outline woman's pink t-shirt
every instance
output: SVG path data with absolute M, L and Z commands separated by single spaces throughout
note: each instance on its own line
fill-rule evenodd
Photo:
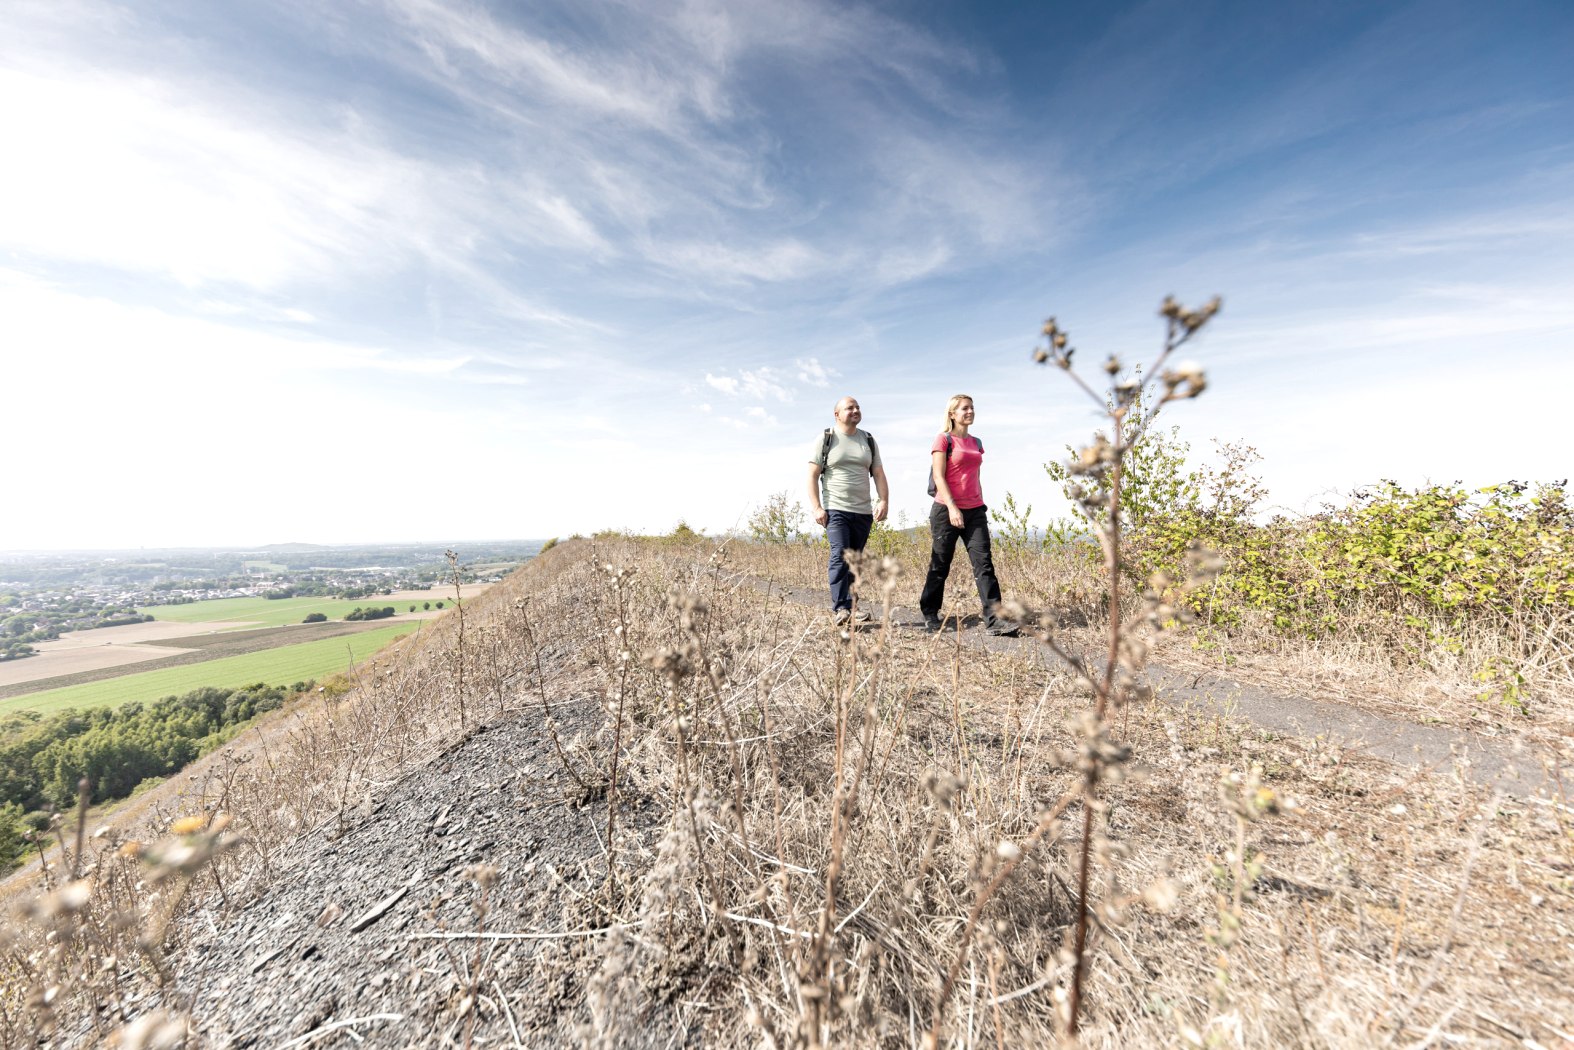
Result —
M 983 453 L 979 442 L 970 436 L 951 435 L 952 449 L 947 464 L 945 478 L 956 506 L 963 511 L 985 505 L 982 495 L 980 472 Z M 948 434 L 941 432 L 931 447 L 931 452 L 945 453 Z

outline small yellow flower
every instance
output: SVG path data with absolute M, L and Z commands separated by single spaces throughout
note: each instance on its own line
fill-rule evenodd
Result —
M 171 833 L 178 835 L 189 835 L 202 831 L 206 824 L 206 819 L 199 815 L 185 817 L 175 822 L 171 828 Z

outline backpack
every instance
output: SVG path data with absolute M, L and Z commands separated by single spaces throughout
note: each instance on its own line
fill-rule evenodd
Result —
M 833 428 L 826 428 L 819 459 L 819 464 L 821 469 L 820 482 L 823 490 L 828 484 L 827 472 L 828 468 L 828 456 L 834 440 Z M 869 445 L 871 453 L 870 474 L 873 474 L 874 465 L 878 458 L 877 442 L 869 432 L 863 431 Z
M 931 457 L 931 464 L 929 472 L 928 489 L 928 495 L 933 498 L 938 494 L 934 476 Z M 945 460 L 948 465 L 953 448 L 953 439 L 950 432 L 946 433 Z M 977 444 L 979 453 L 983 454 L 984 450 L 981 439 L 973 438 Z

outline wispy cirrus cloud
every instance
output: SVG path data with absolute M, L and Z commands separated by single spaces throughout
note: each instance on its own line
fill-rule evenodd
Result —
M 689 3 L 677 13 L 619 7 L 616 18 L 564 20 L 555 6 L 508 10 L 416 0 L 390 0 L 372 8 L 389 12 L 400 33 L 378 55 L 408 77 L 436 86 L 458 107 L 500 132 L 475 152 L 524 164 L 602 237 L 616 240 L 646 264 L 717 284 L 853 281 L 876 287 L 909 281 L 1005 248 L 1009 239 L 1031 230 L 1043 208 L 1046 166 L 1000 148 L 985 130 L 1005 115 L 958 82 L 958 76 L 988 79 L 990 62 L 963 46 L 867 8 L 811 3 L 747 6 Z M 838 143 L 809 170 L 788 161 L 810 136 Z M 973 131 L 942 129 L 932 117 L 936 109 L 969 121 Z M 915 252 L 903 246 L 921 228 L 927 249 Z M 528 155 L 510 144 L 528 136 Z
M 773 399 L 779 402 L 791 402 L 794 396 L 783 383 L 780 371 L 767 366 L 752 370 L 741 370 L 737 376 L 719 376 L 706 373 L 705 380 L 707 385 L 729 396 L 760 400 Z
M 794 366 L 798 371 L 798 380 L 808 385 L 823 388 L 828 386 L 831 378 L 839 376 L 839 372 L 822 364 L 817 357 L 798 358 L 794 362 Z

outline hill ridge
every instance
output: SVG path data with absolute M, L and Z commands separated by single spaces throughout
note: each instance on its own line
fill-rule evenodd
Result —
M 147 821 L 159 835 L 180 815 L 232 813 L 231 831 L 175 832 L 196 860 L 188 910 L 172 930 L 163 991 L 142 986 L 127 962 L 113 982 L 65 993 L 56 1012 L 86 1041 L 97 1018 L 168 1011 L 206 1045 L 441 1044 L 906 1045 L 931 1025 L 960 1042 L 985 1018 L 1016 1046 L 1054 1039 L 1056 956 L 1070 920 L 1065 847 L 1027 835 L 1074 772 L 1065 765 L 1081 700 L 1073 681 L 995 645 L 959 646 L 895 627 L 839 636 L 819 610 L 790 600 L 711 548 L 616 539 L 562 543 L 480 597 L 358 669 L 349 694 L 299 707 L 212 758 L 179 798 L 160 796 Z M 1487 1003 L 1540 1038 L 1574 1012 L 1556 923 L 1574 910 L 1529 858 L 1561 849 L 1555 808 L 1514 805 L 1469 780 L 1396 767 L 1329 741 L 1264 734 L 1205 710 L 1154 706 L 1121 713 L 1120 728 L 1146 772 L 1109 792 L 1112 871 L 1138 894 L 1095 940 L 1088 1045 L 1170 1046 L 1179 1020 L 1151 1003 L 1207 1004 L 1220 950 L 1202 934 L 1218 918 L 1213 860 L 1237 833 L 1221 768 L 1259 777 L 1296 806 L 1238 831 L 1267 858 L 1231 956 L 1233 1011 L 1253 1043 L 1291 1042 L 1303 1025 L 1328 1046 L 1369 1046 L 1374 1027 L 1445 1024 L 1460 1000 Z M 1028 862 L 997 894 L 974 947 L 981 974 L 943 1002 L 936 994 L 982 881 L 1011 847 Z M 147 877 L 112 834 L 102 841 L 97 896 Z M 1457 944 L 1514 942 L 1517 968 L 1483 966 L 1481 956 L 1434 951 L 1443 933 Z M 831 832 L 839 781 L 860 784 L 842 844 Z M 1316 938 L 1317 951 L 1288 951 L 1273 932 L 1287 926 Z M 1391 980 L 1411 1004 L 1401 1020 L 1391 1013 Z M 1469 854 L 1461 875 L 1439 870 L 1440 859 Z M 825 912 L 832 860 L 840 866 L 832 911 Z M 107 1004 L 102 1012 L 68 1013 L 78 999 Z M 823 950 L 825 976 L 806 978 Z

